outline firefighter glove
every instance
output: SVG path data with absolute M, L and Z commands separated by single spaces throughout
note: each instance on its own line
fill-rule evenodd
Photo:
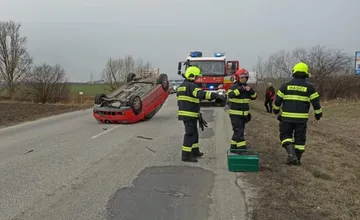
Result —
M 320 120 L 321 116 L 322 118 L 322 113 L 318 113 L 320 114 L 315 114 L 315 116 L 316 120 Z
M 251 121 L 252 117 L 253 116 L 249 113 L 246 117 L 245 119 L 245 123 L 247 123 Z
M 245 91 L 245 87 L 242 85 L 238 85 L 238 88 L 236 88 L 240 91 L 238 92 L 244 92 Z
M 277 115 L 280 111 L 281 110 L 275 109 L 273 109 L 273 113 Z

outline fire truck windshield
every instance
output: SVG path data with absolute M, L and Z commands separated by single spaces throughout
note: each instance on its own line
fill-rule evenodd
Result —
M 225 75 L 225 62 L 223 61 L 213 61 L 207 60 L 209 61 L 190 61 L 190 65 L 199 67 L 203 76 L 212 76 L 216 75 L 221 76 Z

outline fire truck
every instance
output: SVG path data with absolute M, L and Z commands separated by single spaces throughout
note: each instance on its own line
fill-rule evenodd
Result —
M 226 95 L 226 91 L 230 88 L 234 81 L 234 77 L 235 73 L 239 68 L 239 61 L 227 61 L 224 53 L 217 52 L 211 57 L 203 57 L 201 51 L 190 52 L 190 54 L 185 60 L 178 63 L 178 75 L 184 76 L 182 72 L 182 68 L 184 65 L 185 69 L 190 66 L 196 66 L 200 68 L 203 77 L 196 78 L 195 83 L 199 85 L 199 88 L 213 92 L 219 93 L 221 95 Z M 226 101 L 213 100 L 221 106 L 226 106 Z

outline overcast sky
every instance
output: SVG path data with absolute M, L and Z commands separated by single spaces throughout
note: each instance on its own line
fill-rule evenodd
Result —
M 90 72 L 94 72 L 97 79 L 109 58 L 123 57 L 128 54 L 150 61 L 154 67 L 158 67 L 170 76 L 176 77 L 177 62 L 184 59 L 191 50 L 200 50 L 205 55 L 212 55 L 216 51 L 226 52 L 228 59 L 240 60 L 240 65 L 250 70 L 255 63 L 258 55 L 266 57 L 271 53 L 283 49 L 290 50 L 296 47 L 310 47 L 319 43 L 328 47 L 342 49 L 351 54 L 360 49 L 360 0 L 216 0 L 71 0 L 0 0 L 0 20 L 14 20 L 22 23 L 21 33 L 28 37 L 28 49 L 36 64 L 45 62 L 61 64 L 66 70 L 72 81 L 85 81 L 90 79 Z

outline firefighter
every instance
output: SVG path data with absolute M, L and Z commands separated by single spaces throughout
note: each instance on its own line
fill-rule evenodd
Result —
M 266 109 L 268 113 L 272 113 L 272 107 L 275 96 L 275 90 L 272 84 L 273 83 L 268 83 L 268 88 L 266 89 L 265 96 L 265 100 L 264 104 Z
M 198 162 L 197 158 L 201 157 L 204 155 L 199 149 L 199 136 L 197 127 L 200 109 L 200 100 L 207 99 L 207 100 L 218 99 L 225 100 L 225 96 L 220 95 L 216 93 L 211 92 L 202 90 L 193 82 L 196 78 L 201 76 L 201 72 L 199 68 L 195 66 L 189 66 L 186 70 L 184 75 L 185 79 L 181 85 L 177 88 L 178 112 L 178 119 L 183 121 L 185 128 L 185 133 L 183 141 L 182 152 L 182 161 L 189 162 Z
M 257 98 L 257 94 L 247 83 L 249 78 L 249 74 L 247 70 L 243 68 L 236 71 L 235 76 L 236 81 L 233 85 L 227 92 L 229 104 L 229 114 L 233 130 L 233 134 L 232 138 L 230 142 L 230 151 L 234 153 L 241 153 L 235 150 L 238 149 L 247 149 L 246 142 L 244 136 L 245 124 L 251 120 L 251 115 L 249 112 L 249 106 L 250 100 L 254 100 Z
M 293 79 L 288 82 L 283 84 L 277 92 L 274 104 L 274 113 L 277 114 L 282 110 L 279 119 L 280 140 L 282 146 L 287 152 L 288 156 L 286 164 L 293 165 L 301 165 L 300 159 L 305 150 L 307 123 L 308 122 L 310 103 L 311 103 L 314 109 L 316 121 L 322 117 L 322 111 L 320 103 L 319 94 L 316 90 L 313 84 L 308 81 L 309 73 L 309 69 L 306 63 L 301 62 L 294 65 L 292 72 Z

